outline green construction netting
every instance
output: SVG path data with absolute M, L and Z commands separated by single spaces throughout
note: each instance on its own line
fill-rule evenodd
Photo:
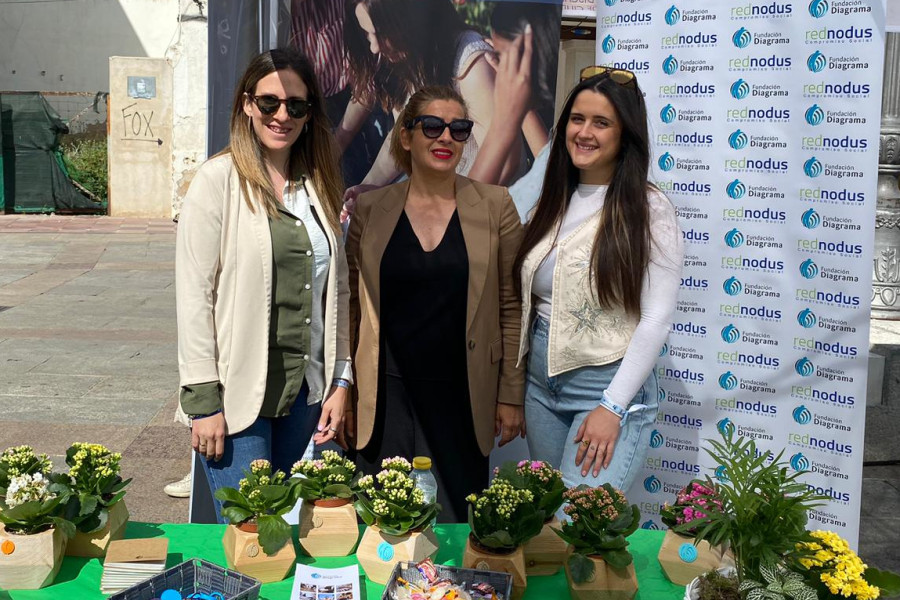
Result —
M 57 113 L 39 92 L 28 93 L 0 94 L 0 141 L 3 184 L 0 188 L 0 209 L 8 213 L 88 212 L 95 213 L 103 210 L 101 206 L 85 196 L 70 181 L 63 167 L 59 148 L 60 136 L 68 132 L 68 128 Z

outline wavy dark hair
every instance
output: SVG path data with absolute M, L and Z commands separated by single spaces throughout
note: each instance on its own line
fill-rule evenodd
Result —
M 544 116 L 545 111 L 550 113 L 546 123 L 551 122 L 555 102 L 557 70 L 557 58 L 559 51 L 559 31 L 561 23 L 561 4 L 546 4 L 506 2 L 499 2 L 491 12 L 490 23 L 492 32 L 505 39 L 511 40 L 517 36 L 524 34 L 526 24 L 530 24 L 533 32 L 533 49 L 531 71 L 531 79 L 535 95 L 531 105 Z
M 363 104 L 380 103 L 386 112 L 403 106 L 407 99 L 415 90 L 430 85 L 451 85 L 454 77 L 453 67 L 458 36 L 468 27 L 448 0 L 346 0 L 346 14 L 344 24 L 344 46 L 350 67 L 353 96 Z M 371 53 L 366 35 L 358 23 L 355 12 L 358 5 L 365 6 L 375 28 L 381 52 L 378 56 Z
M 646 105 L 636 80 L 626 86 L 615 82 L 604 73 L 581 82 L 570 92 L 556 125 L 542 190 L 533 216 L 526 228 L 523 241 L 514 263 L 514 277 L 517 290 L 521 296 L 521 269 L 525 257 L 546 235 L 552 235 L 566 213 L 571 197 L 579 182 L 579 171 L 572 162 L 566 147 L 566 130 L 575 99 L 583 92 L 603 94 L 614 107 L 621 125 L 620 148 L 615 169 L 605 197 L 598 230 L 592 246 L 590 275 L 596 290 L 596 299 L 601 307 L 622 306 L 629 314 L 638 315 L 640 311 L 640 297 L 642 278 L 650 256 L 649 208 L 648 203 L 650 153 Z

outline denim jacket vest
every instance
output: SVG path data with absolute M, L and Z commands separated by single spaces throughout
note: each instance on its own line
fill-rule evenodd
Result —
M 579 367 L 610 364 L 624 355 L 638 322 L 638 318 L 628 315 L 621 306 L 608 309 L 601 308 L 596 299 L 590 265 L 592 246 L 600 223 L 601 211 L 599 210 L 567 237 L 557 243 L 557 256 L 553 274 L 551 313 L 548 346 L 548 376 L 555 376 Z M 521 364 L 529 348 L 529 327 L 533 318 L 532 282 L 537 269 L 551 250 L 557 234 L 558 226 L 531 250 L 523 262 L 521 275 L 523 300 L 520 344 L 517 364 Z

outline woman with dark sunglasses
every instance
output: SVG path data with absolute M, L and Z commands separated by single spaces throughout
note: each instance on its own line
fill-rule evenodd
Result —
M 349 226 L 347 248 L 351 293 L 351 336 L 355 353 L 356 380 L 355 417 L 347 415 L 347 436 L 356 450 L 357 465 L 367 473 L 379 472 L 384 457 L 430 455 L 443 509 L 439 518 L 447 523 L 467 521 L 466 495 L 484 488 L 488 482 L 488 456 L 499 434 L 501 446 L 524 432 L 522 416 L 523 371 L 516 368 L 514 354 L 518 345 L 520 307 L 513 288 L 512 265 L 523 230 L 506 188 L 478 183 L 455 173 L 472 128 L 463 98 L 450 87 L 425 87 L 412 96 L 394 125 L 391 153 L 398 166 L 409 175 L 409 180 L 363 194 Z
M 229 147 L 200 167 L 186 196 L 179 223 L 176 247 L 176 295 L 181 392 L 179 416 L 192 426 L 192 446 L 201 456 L 212 493 L 222 487 L 236 487 L 254 459 L 269 459 L 275 468 L 287 471 L 303 454 L 312 436 L 319 445 L 333 439 L 342 442 L 343 421 L 351 375 L 349 345 L 347 268 L 339 230 L 342 181 L 336 161 L 335 145 L 312 64 L 296 51 L 276 49 L 260 54 L 251 61 L 237 86 L 231 114 Z M 222 502 L 214 500 L 220 523 Z
M 657 382 L 653 369 L 670 328 L 680 282 L 683 253 L 682 239 L 673 205 L 648 179 L 650 155 L 646 107 L 633 72 L 600 67 L 570 92 L 555 128 L 542 190 L 515 261 L 516 284 L 523 302 L 519 360 L 527 369 L 525 409 L 529 432 L 528 441 L 531 458 L 545 460 L 562 469 L 566 486 L 611 484 L 626 492 L 641 467 L 657 412 Z

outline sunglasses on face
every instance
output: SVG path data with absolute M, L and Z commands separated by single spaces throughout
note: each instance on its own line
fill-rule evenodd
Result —
M 580 75 L 580 80 L 583 81 L 590 78 L 598 76 L 604 76 L 610 79 L 621 86 L 636 88 L 636 77 L 634 73 L 630 71 L 622 69 L 615 69 L 604 66 L 590 66 L 581 70 Z
M 312 105 L 310 101 L 304 99 L 296 98 L 280 99 L 272 95 L 267 95 L 255 96 L 251 94 L 247 94 L 263 115 L 270 116 L 277 112 L 281 104 L 285 104 L 288 115 L 292 118 L 299 119 L 307 116 Z
M 424 135 L 428 138 L 435 139 L 441 136 L 445 128 L 449 128 L 452 139 L 458 142 L 464 142 L 470 137 L 474 123 L 468 119 L 453 119 L 450 123 L 444 122 L 441 118 L 431 115 L 421 115 L 406 123 L 406 128 L 410 130 L 414 129 L 417 123 L 421 123 L 421 129 Z

